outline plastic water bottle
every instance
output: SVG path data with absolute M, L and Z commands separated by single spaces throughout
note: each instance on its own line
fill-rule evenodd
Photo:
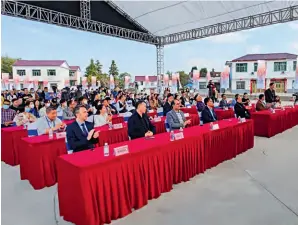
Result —
M 53 139 L 53 130 L 51 128 L 49 131 L 49 139 Z
M 211 122 L 210 125 L 210 130 L 213 130 L 213 122 Z
M 170 134 L 170 141 L 174 141 L 175 140 L 174 131 L 171 131 Z
M 203 126 L 203 122 L 204 121 L 200 120 L 200 126 Z
M 108 125 L 109 126 L 109 130 L 113 129 L 113 126 L 111 122 L 109 122 Z
M 105 158 L 107 156 L 109 156 L 109 147 L 108 143 L 105 143 L 104 146 L 104 154 Z
M 238 122 L 241 123 L 241 117 L 239 116 L 238 118 Z
M 183 132 L 183 128 L 181 126 L 179 130 L 181 132 Z
M 26 122 L 23 126 L 24 129 L 27 129 L 27 125 Z

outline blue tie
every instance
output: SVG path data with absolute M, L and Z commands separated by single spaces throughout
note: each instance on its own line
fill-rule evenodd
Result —
M 209 109 L 213 119 L 215 122 L 215 118 L 211 109 Z
M 83 134 L 83 135 L 87 137 L 88 136 L 88 132 L 86 128 L 84 122 L 82 125 L 81 123 Z

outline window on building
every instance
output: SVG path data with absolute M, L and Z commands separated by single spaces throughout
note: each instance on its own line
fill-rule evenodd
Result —
M 41 76 L 41 71 L 39 70 L 32 70 L 32 75 L 35 76 Z
M 56 76 L 56 70 L 50 69 L 48 70 L 47 71 L 47 75 L 50 76 Z
M 70 69 L 69 74 L 69 76 L 72 77 L 75 75 L 75 71 L 71 71 Z
M 258 64 L 259 63 L 254 63 L 254 72 L 257 72 Z
M 70 86 L 75 86 L 76 82 L 76 81 L 71 80 L 70 82 Z
M 20 76 L 26 76 L 26 71 L 24 70 L 17 70 L 17 74 Z
M 199 82 L 199 89 L 206 89 L 207 87 L 207 82 Z
M 236 72 L 247 72 L 247 63 L 236 63 Z
M 287 69 L 287 62 L 274 62 L 274 70 L 275 72 L 282 71 L 286 71 Z
M 245 81 L 236 81 L 236 89 L 239 89 L 237 90 L 241 89 L 245 89 Z
M 296 70 L 297 62 L 298 61 L 294 61 L 293 64 L 293 70 L 295 71 Z

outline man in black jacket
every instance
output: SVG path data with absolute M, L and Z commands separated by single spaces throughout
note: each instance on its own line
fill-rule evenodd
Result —
M 94 148 L 94 144 L 98 143 L 98 141 L 99 133 L 94 131 L 94 125 L 91 123 L 86 121 L 88 116 L 87 109 L 83 106 L 77 106 L 74 111 L 76 118 L 76 122 L 75 120 L 72 124 L 68 125 L 66 131 L 68 144 L 70 148 L 74 152 L 76 152 L 90 149 Z
M 215 112 L 214 111 L 213 106 L 214 108 L 214 104 L 212 98 L 208 97 L 207 96 L 204 100 L 204 104 L 206 105 L 203 110 L 201 116 L 202 114 L 202 120 L 204 124 L 217 121 L 217 117 Z
M 166 116 L 167 113 L 172 110 L 172 105 L 174 98 L 172 94 L 170 92 L 167 96 L 167 100 L 163 107 L 163 116 Z
M 270 83 L 269 87 L 270 88 L 266 90 L 264 94 L 265 94 L 265 99 L 266 103 L 272 103 L 276 102 L 276 97 L 275 92 L 274 88 L 275 90 L 275 85 L 274 83 Z
M 129 118 L 128 123 L 128 134 L 131 139 L 134 139 L 144 137 L 149 137 L 155 134 L 155 127 L 150 121 L 148 117 L 145 112 L 146 112 L 146 103 L 142 101 L 140 101 L 136 103 L 136 110 L 134 114 Z
M 238 117 L 243 118 L 250 119 L 250 114 L 249 112 L 242 103 L 242 100 L 240 95 L 238 93 L 235 97 L 236 101 L 236 103 L 234 107 L 234 110 L 237 117 L 238 119 Z

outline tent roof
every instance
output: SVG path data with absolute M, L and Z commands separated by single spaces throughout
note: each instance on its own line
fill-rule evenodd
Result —
M 215 24 L 263 13 L 270 11 L 282 9 L 288 7 L 293 6 L 298 3 L 294 1 L 115 1 L 114 3 L 132 18 L 144 27 L 151 33 L 158 36 L 162 36 L 189 30 Z

